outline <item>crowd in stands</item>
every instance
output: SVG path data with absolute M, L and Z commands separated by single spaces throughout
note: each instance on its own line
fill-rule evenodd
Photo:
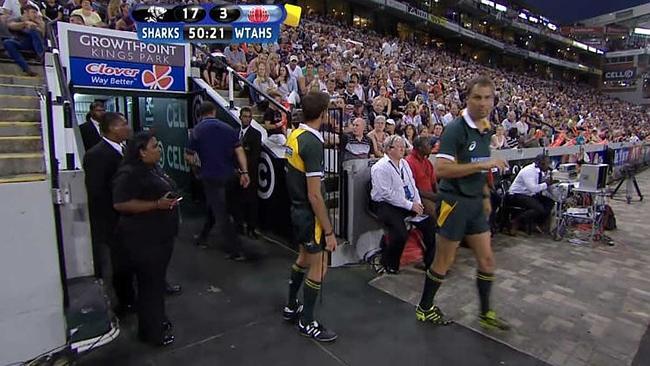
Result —
M 405 137 L 408 147 L 414 138 L 421 135 L 439 138 L 443 128 L 463 110 L 465 82 L 480 74 L 488 74 L 497 84 L 496 106 L 490 120 L 495 128 L 493 148 L 556 146 L 646 140 L 650 139 L 650 116 L 645 108 L 611 98 L 587 85 L 544 79 L 535 76 L 490 68 L 434 45 L 427 46 L 380 35 L 367 29 L 355 28 L 335 21 L 314 16 L 305 18 L 297 28 L 284 27 L 278 43 L 265 45 L 232 45 L 225 48 L 212 47 L 212 51 L 221 52 L 229 64 L 260 89 L 287 106 L 299 106 L 301 96 L 312 90 L 325 91 L 331 96 L 331 107 L 341 109 L 341 123 L 332 123 L 328 128 L 333 132 L 351 133 L 354 118 L 362 118 L 375 155 L 381 155 L 382 142 L 386 135 L 397 133 Z M 136 29 L 129 10 L 137 1 L 112 0 L 105 2 L 86 0 L 71 0 L 65 4 L 56 0 L 46 0 L 38 4 L 32 0 L 4 0 L 1 19 L 5 50 L 27 73 L 31 72 L 20 54 L 19 50 L 31 50 L 41 58 L 45 21 L 61 21 L 131 31 Z M 202 59 L 202 54 L 197 54 L 206 78 L 213 87 L 226 88 L 226 77 L 221 66 Z M 273 121 L 261 121 L 274 134 L 285 134 L 287 126 L 280 127 L 279 111 L 264 114 Z M 254 91 L 250 93 L 251 102 L 265 111 L 268 103 Z
M 480 74 L 488 74 L 497 84 L 496 106 L 490 118 L 494 127 L 493 148 L 497 149 L 548 146 L 553 147 L 585 144 L 650 140 L 650 116 L 646 109 L 607 96 L 587 85 L 544 79 L 531 75 L 509 72 L 484 66 L 441 48 L 425 46 L 378 35 L 366 29 L 358 29 L 326 19 L 316 17 L 303 20 L 298 28 L 284 28 L 279 43 L 271 45 L 233 45 L 222 51 L 226 61 L 265 92 L 279 93 L 281 101 L 293 106 L 298 105 L 300 96 L 312 90 L 326 91 L 331 97 L 331 107 L 341 109 L 341 122 L 333 117 L 328 131 L 359 135 L 354 126 L 364 125 L 367 140 L 358 135 L 358 141 L 368 141 L 371 145 L 369 156 L 382 156 L 381 145 L 386 136 L 398 133 L 406 139 L 408 149 L 416 136 L 429 136 L 436 142 L 446 125 L 461 114 L 464 104 L 465 82 Z M 216 75 L 212 66 L 206 66 L 204 74 L 214 87 L 226 88 L 225 79 Z M 280 131 L 274 121 L 263 121 L 273 131 Z M 259 106 L 257 97 L 253 97 L 250 102 Z

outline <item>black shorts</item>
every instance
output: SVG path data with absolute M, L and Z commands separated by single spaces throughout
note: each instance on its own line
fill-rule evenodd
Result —
M 490 230 L 488 219 L 485 215 L 483 206 L 482 197 L 472 198 L 440 192 L 438 199 L 437 210 L 438 216 L 436 221 L 438 228 L 438 234 L 447 239 L 454 241 L 460 241 L 467 235 L 481 234 Z
M 291 217 L 294 239 L 297 243 L 305 248 L 308 253 L 314 254 L 325 250 L 325 246 L 324 233 L 321 226 L 310 207 L 298 207 L 291 205 Z

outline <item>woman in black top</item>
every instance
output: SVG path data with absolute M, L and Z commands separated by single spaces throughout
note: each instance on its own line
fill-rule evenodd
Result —
M 121 213 L 116 234 L 123 244 L 137 278 L 138 294 L 137 307 L 139 327 L 139 338 L 144 341 L 158 345 L 169 345 L 175 340 L 171 333 L 171 324 L 166 318 L 164 301 L 166 272 L 173 248 L 173 242 L 178 230 L 178 208 L 179 197 L 176 193 L 176 185 L 162 170 L 157 164 L 161 155 L 157 140 L 151 132 L 145 131 L 135 135 L 128 143 L 124 159 L 113 180 L 113 195 L 114 209 Z

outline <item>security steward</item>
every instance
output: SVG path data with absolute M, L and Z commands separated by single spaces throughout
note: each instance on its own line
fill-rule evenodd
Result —
M 330 342 L 336 340 L 337 334 L 327 329 L 314 318 L 314 309 L 327 268 L 328 253 L 336 249 L 337 244 L 332 225 L 329 220 L 324 199 L 324 153 L 323 148 L 324 140 L 319 130 L 323 121 L 328 119 L 329 94 L 321 92 L 310 92 L 302 98 L 304 122 L 291 132 L 286 145 L 287 166 L 286 182 L 291 203 L 291 221 L 295 240 L 299 245 L 299 255 L 291 269 L 288 304 L 283 311 L 283 318 L 288 321 L 298 321 L 298 330 L 303 336 L 310 337 L 319 342 Z M 296 299 L 303 280 L 305 284 L 303 292 L 304 298 L 304 306 Z M 307 271 L 307 279 L 303 278 Z
M 491 286 L 494 280 L 495 262 L 491 244 L 491 238 L 488 217 L 491 208 L 489 191 L 486 174 L 492 168 L 504 169 L 508 165 L 503 159 L 490 159 L 490 126 L 488 118 L 494 106 L 495 94 L 495 85 L 489 77 L 480 76 L 469 81 L 467 85 L 467 107 L 461 116 L 449 123 L 442 135 L 440 150 L 436 157 L 435 169 L 441 180 L 438 197 L 437 222 L 439 229 L 436 239 L 437 246 L 433 264 L 426 272 L 422 298 L 416 309 L 416 319 L 425 322 L 431 322 L 437 325 L 446 325 L 451 323 L 437 306 L 433 305 L 435 294 L 443 282 L 446 274 L 453 262 L 460 242 L 464 240 L 473 251 L 478 263 L 477 277 L 476 281 L 480 300 L 479 322 L 484 328 L 506 330 L 510 328 L 506 322 L 497 317 L 489 302 Z
M 131 131 L 126 120 L 122 114 L 110 112 L 104 115 L 100 123 L 100 128 L 102 135 L 100 142 L 87 151 L 83 160 L 83 166 L 85 174 L 85 182 L 88 199 L 93 256 L 96 277 L 106 279 L 108 274 L 108 257 L 105 253 L 110 249 L 110 260 L 112 272 L 112 284 L 117 300 L 117 306 L 114 310 L 119 316 L 132 309 L 135 303 L 135 294 L 133 286 L 133 274 L 128 267 L 127 255 L 121 243 L 115 240 L 114 233 L 118 220 L 118 213 L 114 210 L 111 189 L 112 178 L 117 171 L 124 154 L 124 142 L 129 138 Z
M 140 340 L 155 345 L 165 346 L 174 342 L 174 337 L 171 333 L 172 326 L 165 314 L 165 276 L 172 252 L 174 239 L 178 232 L 178 204 L 180 200 L 175 182 L 157 165 L 161 155 L 157 139 L 149 130 L 137 134 L 128 142 L 124 160 L 113 180 L 113 193 L 114 207 L 120 214 L 117 230 L 117 239 L 122 241 L 137 279 L 137 298 L 138 332 Z
M 252 116 L 252 110 L 248 107 L 243 107 L 240 111 L 241 131 L 240 129 L 239 137 L 241 144 L 246 156 L 247 166 L 247 170 L 250 177 L 250 183 L 247 187 L 243 187 L 239 184 L 235 184 L 236 188 L 235 194 L 236 200 L 233 205 L 235 215 L 235 222 L 246 224 L 245 232 L 251 239 L 258 239 L 256 229 L 258 222 L 258 200 L 257 196 L 258 182 L 258 167 L 261 150 L 261 134 L 258 130 L 251 126 Z

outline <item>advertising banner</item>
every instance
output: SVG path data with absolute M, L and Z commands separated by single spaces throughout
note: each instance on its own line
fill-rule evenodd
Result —
M 70 66 L 76 71 L 71 74 L 71 82 L 78 87 L 112 88 L 129 89 L 144 89 L 154 91 L 169 91 L 184 92 L 186 86 L 184 68 L 164 65 L 157 65 L 108 61 L 99 61 L 95 59 L 87 59 L 70 57 Z
M 628 80 L 636 78 L 637 68 L 633 64 L 629 63 L 628 64 L 614 65 L 609 65 L 604 67 L 603 74 L 603 81 Z
M 59 43 L 61 47 L 62 64 L 67 69 L 68 77 L 75 87 L 155 92 L 186 92 L 190 65 L 188 63 L 190 53 L 189 44 L 162 44 L 146 43 L 138 40 L 135 33 L 88 27 L 65 23 L 58 23 L 59 33 Z
M 408 13 L 410 14 L 426 20 L 428 20 L 428 14 L 427 12 L 420 9 L 414 7 L 410 5 L 407 5 L 408 9 Z

